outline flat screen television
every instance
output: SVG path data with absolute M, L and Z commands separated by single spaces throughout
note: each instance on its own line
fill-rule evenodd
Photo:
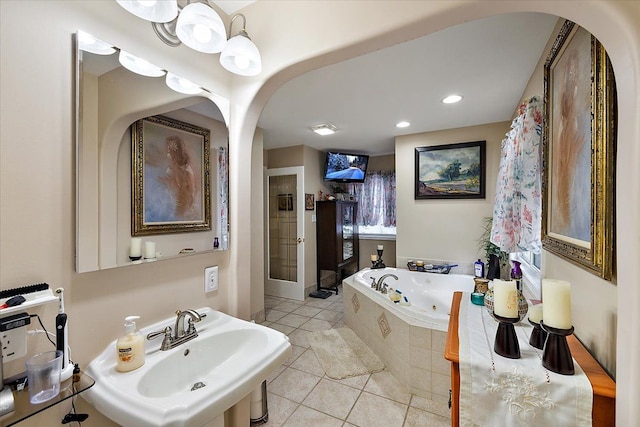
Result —
M 354 154 L 335 152 L 326 152 L 325 170 L 323 179 L 326 181 L 348 183 L 360 183 L 364 182 L 369 156 L 361 154 Z

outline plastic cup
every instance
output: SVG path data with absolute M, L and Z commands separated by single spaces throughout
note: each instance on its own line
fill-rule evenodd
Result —
M 28 387 L 31 404 L 37 404 L 42 403 L 52 399 L 58 395 L 60 390 L 60 379 L 62 364 L 63 352 L 58 350 L 36 354 L 25 362 L 28 380 Z

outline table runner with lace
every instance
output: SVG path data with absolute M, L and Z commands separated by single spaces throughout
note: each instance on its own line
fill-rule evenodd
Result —
M 460 426 L 485 426 L 489 427 L 508 426 L 591 426 L 593 392 L 589 380 L 577 362 L 573 359 L 575 375 L 561 375 L 548 370 L 542 366 L 542 351 L 531 346 L 528 341 L 533 327 L 525 320 L 514 325 L 522 356 L 519 360 L 502 357 L 493 351 L 495 336 L 498 324 L 489 314 L 485 307 L 471 304 L 469 293 L 463 293 L 459 314 L 460 420 Z

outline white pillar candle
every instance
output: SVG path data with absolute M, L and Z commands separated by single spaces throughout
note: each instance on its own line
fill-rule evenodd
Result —
M 571 312 L 571 287 L 569 282 L 563 280 L 547 279 L 542 279 L 542 293 L 544 306 L 543 311 L 543 320 L 545 325 L 555 328 L 562 329 L 569 329 L 572 327 Z
M 494 298 L 494 314 L 501 317 L 508 318 L 518 318 L 518 303 L 516 281 L 504 281 L 497 279 L 493 280 Z
M 156 257 L 156 243 L 151 241 L 147 241 L 146 243 L 145 241 L 144 252 L 144 257 L 147 259 L 152 259 Z
M 383 250 L 383 245 L 377 245 L 377 250 Z
M 370 259 L 372 260 L 370 261 L 376 261 L 378 260 L 378 256 L 374 254 L 375 255 L 371 255 Z
M 528 313 L 529 313 L 528 317 L 530 321 L 539 324 L 540 322 L 543 318 L 543 306 L 542 304 L 538 304 L 530 307 Z
M 140 257 L 141 255 L 141 244 L 142 240 L 141 238 L 137 238 L 133 237 L 135 238 L 131 238 L 130 245 L 130 257 Z

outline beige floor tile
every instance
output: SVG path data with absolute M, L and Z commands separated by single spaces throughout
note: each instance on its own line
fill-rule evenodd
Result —
M 327 309 L 334 311 L 336 311 L 342 313 L 344 312 L 344 306 L 342 301 L 338 301 L 340 302 L 336 302 L 327 307 Z
M 350 411 L 360 394 L 359 390 L 323 378 L 316 386 L 302 403 L 304 405 L 343 420 L 347 417 Z
M 323 310 L 321 311 L 313 317 L 316 319 L 323 320 L 333 323 L 334 323 L 341 319 L 342 318 L 342 314 L 338 312 L 330 310 Z
M 321 379 L 320 377 L 313 375 L 292 368 L 288 368 L 283 372 L 274 380 L 270 383 L 269 388 L 271 392 L 280 396 L 299 403 L 303 401 L 309 393 Z
M 305 305 L 300 307 L 291 313 L 295 314 L 308 317 L 313 317 L 315 316 L 322 311 L 322 309 Z
M 340 427 L 343 425 L 343 421 L 335 418 L 310 408 L 300 405 L 290 418 L 285 422 L 284 427 Z
M 321 377 L 325 376 L 325 372 L 317 358 L 313 350 L 309 348 L 290 365 L 293 368 L 315 375 Z
M 291 365 L 296 359 L 306 351 L 306 349 L 302 347 L 294 345 L 292 345 L 292 352 L 290 356 L 283 364 L 287 366 Z
M 284 300 L 284 301 L 272 308 L 282 311 L 288 312 L 292 312 L 303 305 L 302 303 L 298 302 L 293 302 L 289 300 Z
M 274 309 L 268 309 L 267 312 L 266 317 L 266 321 L 271 322 L 275 322 L 283 317 L 288 314 L 287 312 Z
M 367 392 L 375 394 L 379 396 L 394 400 L 404 404 L 409 404 L 411 395 L 390 372 L 386 370 L 372 374 L 364 389 Z
M 451 419 L 451 411 L 448 407 L 447 403 L 433 401 L 416 395 L 412 395 L 410 406 L 447 418 Z
M 326 379 L 345 385 L 355 388 L 359 390 L 363 390 L 366 384 L 370 377 L 370 374 L 361 375 L 352 377 L 348 377 L 343 379 L 338 380 L 332 379 L 327 377 Z
M 412 407 L 410 407 L 408 411 L 404 427 L 447 427 L 451 425 L 450 419 Z
M 277 330 L 285 334 L 286 335 L 288 335 L 293 332 L 296 328 L 278 323 L 272 323 L 269 327 L 273 329 Z
M 365 392 L 363 392 L 358 399 L 347 419 L 348 422 L 361 427 L 398 427 L 402 426 L 408 406 L 388 399 Z
M 287 334 L 289 338 L 292 345 L 296 345 L 305 348 L 309 348 L 310 345 L 307 337 L 311 332 L 300 329 L 296 329 L 291 332 Z
M 300 324 L 300 329 L 310 331 L 314 331 L 327 330 L 332 328 L 332 323 L 328 322 L 324 320 L 316 319 L 315 318 L 309 320 L 301 325 Z
M 284 299 L 277 297 L 265 296 L 264 301 L 264 303 L 265 309 L 269 309 L 274 307 L 284 301 Z
M 270 373 L 266 380 L 267 380 L 267 384 L 268 384 L 272 381 L 285 370 L 287 366 L 283 365 L 280 365 Z
M 267 427 L 281 427 L 284 423 L 294 412 L 299 405 L 298 403 L 292 401 L 276 395 L 272 393 L 267 394 L 268 409 L 269 413 L 268 422 L 264 424 L 256 424 L 256 426 Z
M 305 322 L 309 321 L 309 317 L 303 316 L 296 314 L 291 313 L 278 320 L 278 323 L 296 328 L 300 327 Z
M 305 304 L 307 306 L 319 308 L 323 309 L 333 304 L 335 302 L 334 301 L 327 299 L 310 298 Z

